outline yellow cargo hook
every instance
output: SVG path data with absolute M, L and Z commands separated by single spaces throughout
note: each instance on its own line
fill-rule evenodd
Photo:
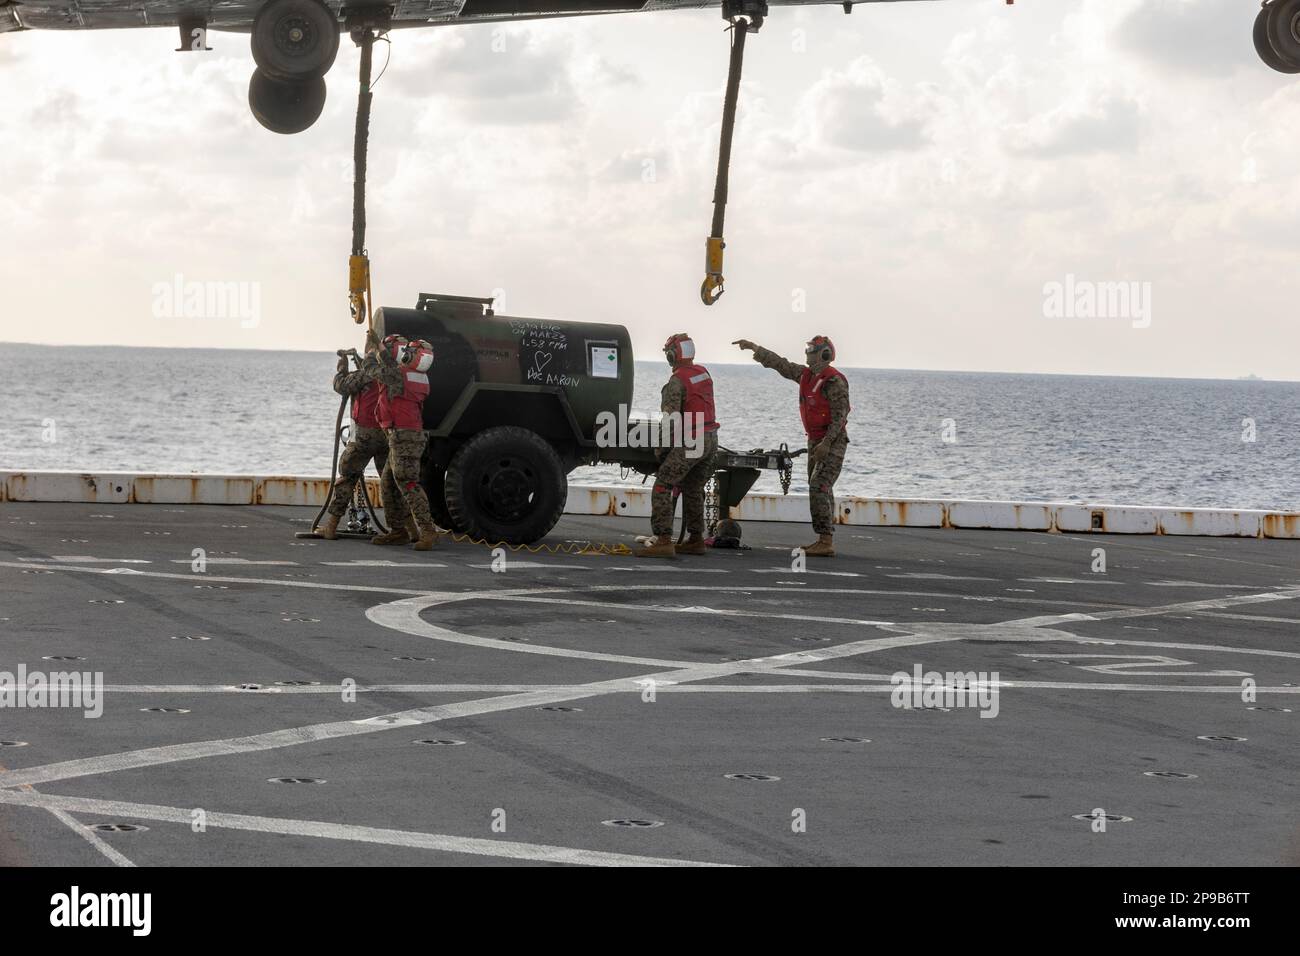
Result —
M 701 300 L 706 306 L 714 304 L 724 292 L 724 277 L 722 273 L 725 242 L 721 236 L 710 236 L 706 241 L 706 274 L 700 289 Z
M 366 324 L 369 328 L 371 317 L 371 281 L 369 261 L 367 255 L 350 255 L 349 262 L 349 305 L 353 320 L 357 324 Z
M 724 0 L 723 15 L 729 22 L 728 30 L 731 34 L 731 47 L 721 126 L 711 234 L 706 241 L 706 275 L 700 288 L 701 301 L 707 306 L 714 304 L 724 292 L 723 262 L 725 210 L 728 196 L 730 159 L 741 76 L 746 35 L 759 29 L 767 10 L 765 0 Z

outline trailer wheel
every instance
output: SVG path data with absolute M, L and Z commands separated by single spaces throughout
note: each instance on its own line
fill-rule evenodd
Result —
M 426 492 L 432 516 L 440 528 L 452 530 L 463 534 L 467 530 L 463 527 L 457 527 L 451 516 L 446 503 L 445 492 L 445 470 L 435 468 L 427 471 L 423 481 L 423 486 Z
M 517 426 L 499 426 L 480 432 L 464 444 L 453 456 L 445 474 L 445 500 L 452 522 L 463 526 L 470 535 L 492 542 L 503 541 L 512 544 L 532 543 L 544 537 L 557 523 L 563 512 L 567 496 L 566 472 L 558 455 L 550 443 L 534 432 Z

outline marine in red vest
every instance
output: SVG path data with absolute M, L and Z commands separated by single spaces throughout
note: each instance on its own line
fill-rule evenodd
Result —
M 377 421 L 387 436 L 388 457 L 382 476 L 385 516 L 391 531 L 371 539 L 376 544 L 401 544 L 415 540 L 415 550 L 430 550 L 437 539 L 437 528 L 432 517 L 426 492 L 421 484 L 421 465 L 427 439 L 423 427 L 423 404 L 430 391 L 428 373 L 434 362 L 433 347 L 425 340 L 409 341 L 400 336 L 389 335 L 377 351 L 378 369 L 376 376 L 382 385 L 376 408 Z
M 670 336 L 664 346 L 664 354 L 673 371 L 661 392 L 661 450 L 665 453 L 656 474 L 652 495 L 651 524 L 654 539 L 633 552 L 637 557 L 671 557 L 678 553 L 696 555 L 706 553 L 704 506 L 704 487 L 713 473 L 713 462 L 718 450 L 718 424 L 715 410 L 713 380 L 705 367 L 696 363 L 694 344 L 685 332 Z M 681 494 L 684 525 L 689 537 L 681 546 L 674 546 L 672 534 L 676 494 Z
M 378 404 L 383 387 L 376 378 L 378 360 L 372 347 L 356 369 L 349 370 L 347 353 L 340 353 L 333 385 L 334 392 L 351 398 L 352 423 L 347 444 L 338 462 L 338 471 L 324 521 L 316 530 L 322 538 L 333 540 L 337 538 L 337 526 L 353 497 L 357 483 L 363 479 L 365 470 L 373 459 L 379 472 L 383 470 L 388 454 L 387 438 L 378 421 Z
M 842 468 L 848 444 L 846 428 L 850 407 L 848 382 L 844 375 L 831 365 L 835 358 L 835 347 L 828 337 L 819 334 L 808 342 L 805 350 L 806 364 L 794 363 L 769 350 L 743 339 L 732 343 L 744 350 L 753 352 L 755 360 L 799 385 L 800 414 L 808 440 L 809 498 L 811 520 L 819 540 L 803 549 L 807 556 L 834 557 L 833 537 L 835 509 L 833 488 Z

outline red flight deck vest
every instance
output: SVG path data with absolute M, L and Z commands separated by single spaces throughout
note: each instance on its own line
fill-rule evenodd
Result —
M 351 404 L 351 417 L 358 427 L 375 428 L 380 428 L 378 416 L 378 406 L 385 389 L 378 381 L 371 381 L 360 391 L 353 396 Z
M 813 374 L 810 369 L 805 368 L 800 378 L 800 413 L 805 430 L 810 441 L 819 441 L 824 438 L 832 421 L 832 409 L 821 389 L 827 380 L 837 377 L 847 383 L 841 372 L 827 365 L 819 373 Z
M 716 419 L 713 384 L 710 374 L 705 367 L 694 364 L 677 366 L 671 374 L 683 384 L 686 393 L 683 403 L 683 436 L 688 439 L 694 438 L 694 430 L 697 414 L 702 415 L 705 432 L 718 431 L 719 425 Z
M 386 428 L 416 430 L 423 430 L 422 404 L 430 392 L 429 380 L 427 374 L 403 368 L 402 372 L 404 376 L 404 391 L 400 396 L 392 397 L 386 387 L 381 387 L 377 405 L 377 415 L 380 428 Z

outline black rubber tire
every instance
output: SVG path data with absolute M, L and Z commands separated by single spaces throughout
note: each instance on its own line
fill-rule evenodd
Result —
M 549 442 L 531 430 L 515 426 L 499 426 L 480 432 L 463 445 L 452 458 L 445 475 L 445 499 L 452 522 L 461 525 L 471 535 L 494 543 L 527 544 L 541 539 L 549 533 L 562 515 L 567 498 L 567 477 L 561 459 Z
M 250 80 L 248 96 L 250 110 L 255 118 L 264 128 L 279 134 L 296 134 L 312 126 L 320 116 L 326 99 L 326 85 L 324 79 L 319 77 L 303 82 L 286 82 L 269 77 L 260 70 L 255 70 Z
M 298 81 L 323 77 L 333 64 L 339 47 L 339 24 L 333 13 L 320 0 L 269 0 L 254 18 L 251 37 L 252 54 L 258 68 L 274 79 Z
M 1276 0 L 1260 11 L 1255 24 L 1254 41 L 1257 52 L 1269 67 L 1279 72 L 1290 74 L 1300 73 L 1300 0 Z
M 435 521 L 440 528 L 465 533 L 465 527 L 456 527 L 456 523 L 453 519 L 447 506 L 445 496 L 445 471 L 436 469 L 426 472 L 422 483 L 428 499 L 431 513 Z

